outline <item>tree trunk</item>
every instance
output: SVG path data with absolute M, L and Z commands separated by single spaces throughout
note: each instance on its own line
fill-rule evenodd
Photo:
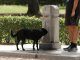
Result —
M 41 16 L 41 14 L 39 8 L 39 4 L 38 0 L 28 0 L 28 10 L 27 15 L 30 16 L 35 16 L 33 15 L 37 16 Z

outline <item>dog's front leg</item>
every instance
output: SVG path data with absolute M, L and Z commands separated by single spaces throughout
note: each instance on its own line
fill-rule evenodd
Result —
M 33 52 L 35 49 L 35 41 L 33 41 Z
M 38 44 L 38 40 L 36 40 L 36 46 L 38 51 L 39 51 Z
M 19 50 L 18 45 L 19 44 L 16 44 L 17 50 Z
M 25 40 L 22 40 L 21 46 L 22 44 L 22 50 L 25 51 L 24 47 L 23 46 L 24 42 L 25 44 Z
M 17 39 L 16 44 L 17 50 L 19 50 L 18 46 L 19 42 Z

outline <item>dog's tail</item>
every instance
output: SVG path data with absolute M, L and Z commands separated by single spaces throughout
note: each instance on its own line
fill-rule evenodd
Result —
M 12 37 L 16 37 L 16 33 L 15 35 L 11 29 L 11 35 Z

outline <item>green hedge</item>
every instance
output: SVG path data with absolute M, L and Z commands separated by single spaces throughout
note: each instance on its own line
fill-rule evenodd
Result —
M 59 24 L 60 28 L 59 36 L 60 38 L 60 42 L 63 44 L 69 44 L 69 40 L 68 33 L 65 26 L 64 22 L 64 18 L 60 18 L 60 26 Z
M 60 22 L 59 20 L 60 24 L 59 27 L 60 25 L 60 31 L 59 33 L 60 41 L 63 45 L 64 44 L 68 45 L 70 42 L 69 41 L 69 37 L 66 27 L 64 23 L 65 19 L 64 18 L 60 18 Z M 80 44 L 80 37 L 78 37 L 77 42 L 79 46 Z M 79 28 L 80 30 L 80 25 L 78 26 Z
M 42 23 L 40 19 L 34 17 L 22 16 L 3 16 L 5 17 L 0 17 L 0 41 L 1 43 L 5 43 L 5 42 L 10 40 L 10 31 L 11 29 L 15 31 L 16 31 L 23 28 L 31 28 L 29 29 L 37 28 L 41 28 L 42 27 Z
M 15 32 L 20 29 L 25 28 L 31 28 L 29 29 L 37 28 L 41 28 L 42 26 L 42 20 L 38 18 L 25 16 L 3 16 L 1 17 L 0 18 L 0 43 L 5 43 L 10 41 L 10 43 L 15 43 L 14 38 L 13 40 L 10 36 L 10 31 L 11 29 L 15 31 L 13 32 Z M 64 24 L 64 18 L 60 18 L 59 23 L 60 21 L 60 26 L 59 24 L 60 28 L 59 30 L 60 30 L 59 34 L 60 42 L 63 44 L 69 44 L 69 38 L 68 33 Z M 79 41 L 80 38 L 78 38 L 78 43 L 80 46 L 80 39 Z

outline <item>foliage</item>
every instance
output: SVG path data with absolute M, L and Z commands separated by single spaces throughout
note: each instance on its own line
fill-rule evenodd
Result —
M 0 4 L 4 4 L 11 5 L 26 5 L 28 2 L 28 0 L 0 0 Z M 64 4 L 65 0 L 45 0 L 47 1 L 43 0 L 38 0 L 40 4 L 44 5 L 47 4 L 60 4 L 60 5 Z
M 2 42 L 3 41 L 4 43 L 4 40 L 9 39 L 10 35 L 10 31 L 11 29 L 15 32 L 19 30 L 19 29 L 26 28 L 31 28 L 29 29 L 37 28 L 41 28 L 42 27 L 42 23 L 40 19 L 34 17 L 22 16 L 4 16 L 0 17 L 0 41 Z
M 43 4 L 50 4 L 48 5 L 53 4 L 57 5 L 55 4 L 59 5 L 58 4 L 62 5 L 64 2 L 63 0 L 45 0 L 47 1 L 43 0 L 39 0 L 40 3 Z
M 27 28 L 31 28 L 29 29 L 37 28 L 41 28 L 42 27 L 42 23 L 41 19 L 33 17 L 23 16 L 0 16 L 0 43 L 5 43 L 10 41 L 10 43 L 15 43 L 14 38 L 13 40 L 10 36 L 10 32 L 11 28 L 16 34 L 16 31 L 20 30 L 18 29 Z M 69 38 L 68 33 L 64 24 L 64 18 L 60 18 L 59 23 L 60 21 L 59 27 L 60 25 L 60 29 L 58 30 L 60 30 L 59 34 L 60 42 L 63 44 L 69 44 Z M 80 38 L 78 38 L 78 45 L 80 45 L 80 39 L 79 41 Z M 27 42 L 30 43 L 31 43 L 31 41 Z M 79 26 L 79 28 L 80 28 L 80 27 Z
M 0 0 L 0 4 L 4 4 L 13 5 L 17 4 L 18 6 L 19 4 L 23 5 L 27 3 L 27 0 Z
M 64 44 L 69 44 L 69 40 L 68 33 L 65 26 L 64 22 L 64 18 L 60 18 L 60 23 L 59 27 L 60 25 L 60 30 L 59 35 L 60 33 L 59 38 L 60 36 L 60 42 Z
M 64 18 L 60 18 L 60 23 L 59 27 L 60 25 L 60 30 L 59 35 L 60 33 L 59 38 L 60 36 L 60 41 L 63 45 L 64 44 L 68 45 L 70 42 L 69 41 L 69 37 L 66 26 L 65 26 L 64 22 Z M 80 36 L 77 40 L 78 45 L 80 45 Z M 80 25 L 79 28 L 80 30 Z

